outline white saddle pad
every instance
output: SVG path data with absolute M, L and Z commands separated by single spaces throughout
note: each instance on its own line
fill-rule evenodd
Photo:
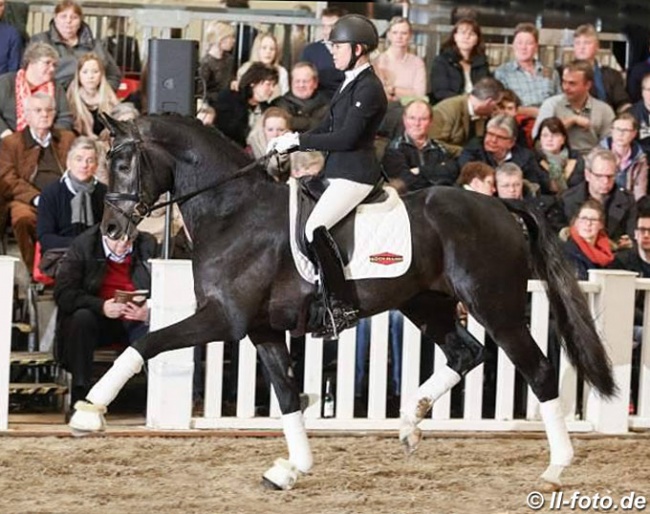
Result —
M 351 261 L 344 269 L 346 279 L 353 280 L 376 278 L 393 278 L 403 275 L 410 267 L 412 256 L 411 230 L 407 211 L 403 202 L 394 188 L 385 185 L 384 190 L 388 195 L 388 199 L 380 203 L 359 205 L 356 209 L 355 225 L 354 230 L 355 246 Z M 289 216 L 291 249 L 296 267 L 302 278 L 311 283 L 315 283 L 318 276 L 314 265 L 299 249 L 296 240 L 296 222 L 299 188 L 298 180 L 291 178 L 289 182 L 290 190 Z

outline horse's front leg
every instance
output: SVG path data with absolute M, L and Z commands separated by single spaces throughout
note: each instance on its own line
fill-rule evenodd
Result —
M 107 408 L 130 378 L 140 372 L 145 361 L 163 352 L 220 340 L 232 340 L 241 338 L 244 334 L 234 334 L 222 309 L 213 303 L 207 303 L 189 317 L 179 322 L 148 334 L 131 345 L 116 359 L 111 367 L 92 388 L 84 401 L 77 402 L 74 407 L 75 411 L 70 420 L 69 425 L 78 436 L 90 432 L 102 431 L 105 427 L 104 414 Z
M 289 460 L 278 458 L 272 467 L 263 474 L 263 483 L 271 488 L 286 490 L 293 487 L 300 473 L 306 473 L 310 471 L 313 464 L 313 459 L 304 424 L 298 385 L 295 379 L 288 350 L 286 345 L 284 332 L 266 330 L 249 333 L 252 342 L 256 345 L 258 354 L 262 363 L 266 370 L 277 396 L 282 414 L 282 423 L 289 454 Z

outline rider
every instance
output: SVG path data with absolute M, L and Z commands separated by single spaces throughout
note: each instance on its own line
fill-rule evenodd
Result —
M 375 136 L 387 110 L 387 98 L 382 84 L 369 62 L 369 54 L 378 47 L 378 33 L 373 23 L 364 16 L 352 14 L 341 17 L 333 27 L 329 42 L 336 68 L 345 72 L 345 79 L 331 101 L 329 114 L 317 128 L 302 134 L 289 132 L 270 141 L 267 151 L 288 152 L 295 150 L 325 152 L 326 158 L 323 174 L 329 181 L 329 186 L 320 198 L 306 224 L 305 234 L 312 254 L 318 266 L 326 314 L 326 325 L 317 335 L 336 337 L 341 330 L 354 326 L 357 322 L 354 295 L 350 284 L 346 283 L 340 254 L 328 230 L 355 208 L 370 192 L 380 179 L 380 165 L 376 157 L 374 147 Z

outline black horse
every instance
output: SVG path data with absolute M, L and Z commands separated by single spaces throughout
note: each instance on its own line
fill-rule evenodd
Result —
M 300 409 L 300 399 L 285 342 L 285 331 L 298 327 L 316 287 L 300 278 L 291 256 L 289 237 L 289 187 L 270 180 L 264 170 L 251 164 L 251 159 L 215 130 L 204 127 L 191 118 L 168 116 L 146 116 L 125 124 L 106 118 L 114 137 L 110 155 L 110 183 L 102 229 L 112 239 L 129 234 L 163 192 L 171 191 L 175 199 L 204 189 L 179 205 L 193 245 L 193 269 L 197 308 L 193 316 L 166 328 L 150 333 L 128 348 L 89 393 L 86 402 L 78 402 L 70 424 L 78 432 L 104 429 L 103 412 L 127 380 L 141 369 L 142 363 L 164 351 L 215 341 L 237 340 L 249 335 L 278 395 L 290 458 L 277 460 L 263 477 L 277 488 L 289 489 L 301 473 L 310 471 L 312 459 Z M 400 437 L 410 451 L 421 439 L 417 425 L 438 398 L 482 360 L 482 348 L 456 320 L 456 304 L 461 300 L 521 372 L 539 400 L 551 451 L 551 463 L 541 478 L 557 487 L 562 470 L 571 462 L 573 451 L 560 407 L 555 372 L 530 335 L 525 316 L 527 281 L 532 271 L 547 282 L 551 308 L 570 359 L 584 378 L 606 397 L 615 392 L 610 363 L 594 327 L 585 298 L 565 263 L 556 241 L 536 216 L 524 207 L 454 188 L 435 187 L 404 196 L 412 227 L 413 260 L 407 273 L 398 278 L 355 281 L 354 285 L 361 317 L 397 308 L 443 349 L 448 365 L 425 382 L 403 412 Z M 516 211 L 525 224 L 524 229 L 510 211 Z

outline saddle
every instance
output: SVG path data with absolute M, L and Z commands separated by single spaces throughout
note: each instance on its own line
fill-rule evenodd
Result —
M 306 223 L 316 204 L 329 185 L 329 181 L 325 178 L 314 176 L 299 179 L 299 189 L 295 233 L 298 247 L 303 254 L 309 255 L 304 235 Z M 355 243 L 354 231 L 355 225 L 356 209 L 353 210 L 329 230 L 339 250 L 344 265 L 348 265 L 352 259 Z M 361 204 L 381 203 L 387 200 L 389 195 L 383 190 L 384 181 L 382 177 Z

